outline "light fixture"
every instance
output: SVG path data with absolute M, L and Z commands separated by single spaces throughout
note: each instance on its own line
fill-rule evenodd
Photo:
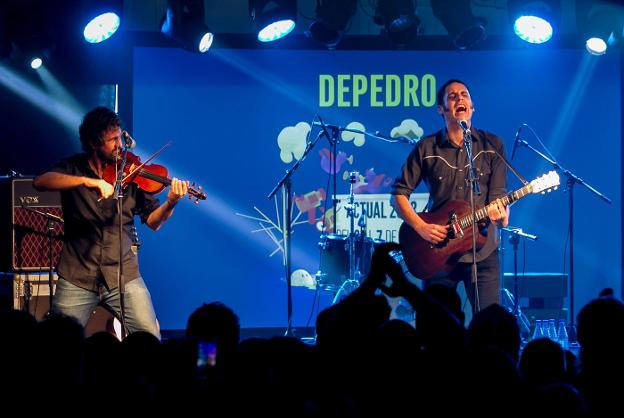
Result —
M 59 22 L 55 19 L 57 15 L 57 8 L 50 2 L 43 2 L 36 7 L 30 2 L 14 2 L 10 8 L 5 10 L 5 21 L 7 25 L 3 30 L 9 43 L 1 49 L 9 48 L 4 51 L 13 62 L 20 66 L 36 69 L 48 61 L 56 48 L 58 33 L 56 29 Z
M 333 49 L 339 44 L 343 37 L 348 24 L 356 10 L 357 4 L 357 0 L 317 0 L 316 13 L 316 18 L 310 25 L 306 35 L 318 42 L 324 45 L 329 49 Z
M 258 33 L 257 37 L 260 42 L 269 42 L 277 40 L 287 35 L 294 29 L 297 15 L 297 0 L 249 0 L 249 7 L 250 15 L 256 26 Z
M 577 23 L 584 40 L 586 49 L 591 55 L 602 55 L 622 37 L 622 32 L 624 24 L 624 10 L 622 6 L 618 6 L 611 2 L 597 1 L 590 4 L 577 4 Z
M 202 53 L 206 52 L 212 44 L 214 38 L 213 34 L 204 22 L 204 4 L 203 0 L 168 0 L 168 5 L 165 16 L 161 25 L 161 32 L 176 42 L 182 47 L 190 51 Z
M 89 43 L 99 43 L 108 39 L 117 32 L 121 24 L 122 4 L 122 0 L 101 0 L 97 1 L 94 0 L 90 1 L 85 1 L 81 3 L 82 10 L 81 17 L 83 28 L 83 38 Z
M 508 0 L 508 8 L 509 16 L 513 26 L 514 33 L 521 39 L 529 43 L 538 44 L 545 43 L 551 39 L 558 25 L 558 21 L 560 14 L 560 0 Z
M 408 44 L 416 38 L 420 21 L 415 12 L 416 5 L 414 0 L 378 0 L 376 8 L 374 20 L 376 24 L 384 26 L 385 31 L 390 40 L 399 45 L 404 45 Z
M 469 0 L 431 0 L 431 4 L 434 16 L 441 22 L 446 29 L 453 45 L 459 49 L 468 49 L 486 38 L 487 34 L 484 25 L 484 21 L 475 17 Z
M 41 67 L 43 63 L 43 59 L 40 57 L 35 57 L 30 60 L 30 67 L 35 70 L 40 68 Z

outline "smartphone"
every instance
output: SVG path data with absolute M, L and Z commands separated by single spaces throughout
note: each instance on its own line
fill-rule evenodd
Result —
M 198 369 L 203 369 L 210 368 L 215 366 L 217 362 L 217 346 L 215 342 L 199 341 L 198 346 L 197 365 Z
M 396 263 L 402 269 L 403 273 L 408 274 L 407 267 L 405 264 L 405 260 L 401 251 L 398 250 L 388 251 L 389 258 Z M 392 279 L 389 274 L 386 273 L 386 276 L 383 285 L 388 288 L 392 287 Z M 409 276 L 406 276 L 410 282 Z

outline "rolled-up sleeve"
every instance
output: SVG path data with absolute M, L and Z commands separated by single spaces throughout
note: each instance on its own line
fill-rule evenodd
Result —
M 395 179 L 392 185 L 391 194 L 394 195 L 403 195 L 409 197 L 419 184 L 422 178 L 422 164 L 421 151 L 419 146 L 416 146 L 410 153 L 399 174 Z

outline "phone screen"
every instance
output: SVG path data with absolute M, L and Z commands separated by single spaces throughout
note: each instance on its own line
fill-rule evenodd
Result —
M 213 342 L 199 341 L 198 346 L 197 367 L 202 369 L 205 368 L 213 367 L 216 365 L 217 357 L 217 345 Z

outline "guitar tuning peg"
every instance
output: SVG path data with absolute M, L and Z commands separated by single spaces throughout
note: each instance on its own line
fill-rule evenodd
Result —
M 193 187 L 195 187 L 196 183 L 194 182 L 190 185 Z
M 204 188 L 201 186 L 202 185 L 198 186 L 198 190 L 200 190 L 200 191 Z
M 199 205 L 199 199 L 195 199 L 194 203 L 197 205 L 198 203 Z

